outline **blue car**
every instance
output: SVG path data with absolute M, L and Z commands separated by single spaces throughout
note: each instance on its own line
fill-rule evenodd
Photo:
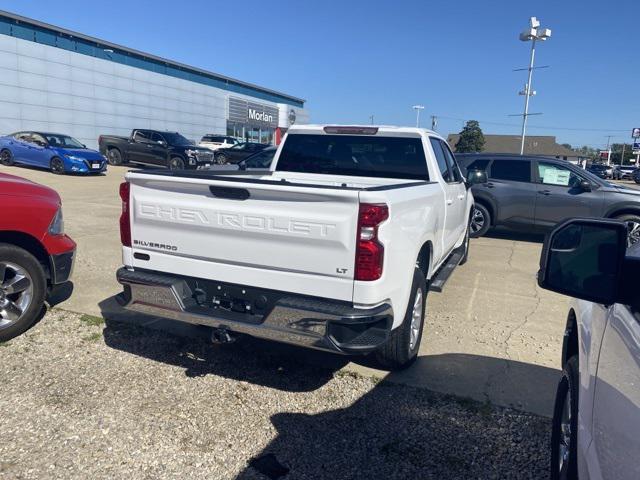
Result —
M 77 140 L 67 135 L 61 134 L 27 131 L 22 131 L 0 138 L 0 164 L 7 165 L 20 164 L 50 169 L 55 174 L 75 173 L 84 174 L 96 174 L 107 170 L 107 162 L 104 156 L 97 151 L 89 149 Z

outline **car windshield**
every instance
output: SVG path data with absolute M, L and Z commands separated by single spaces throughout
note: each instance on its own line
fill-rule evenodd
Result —
M 290 134 L 285 142 L 276 167 L 276 171 L 282 171 L 352 176 L 359 176 L 427 180 L 428 174 L 424 150 L 421 138 L 414 138 L 354 135 Z
M 69 148 L 73 148 L 82 149 L 86 147 L 80 142 L 72 137 L 64 135 L 52 134 L 44 134 L 44 136 L 51 147 Z
M 185 137 L 178 133 L 168 132 L 162 132 L 161 135 L 166 140 L 169 145 L 180 146 L 189 146 L 193 145 L 193 142 Z

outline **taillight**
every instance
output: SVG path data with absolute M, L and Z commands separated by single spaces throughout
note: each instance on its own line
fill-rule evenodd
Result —
M 382 275 L 383 269 L 384 251 L 384 247 L 378 240 L 378 226 L 388 218 L 388 206 L 384 204 L 361 204 L 359 209 L 357 247 L 356 251 L 355 274 L 355 280 L 366 281 L 371 281 L 379 279 Z
M 122 203 L 122 212 L 120 218 L 120 230 L 121 242 L 123 246 L 131 247 L 130 208 L 130 186 L 129 182 L 124 182 L 120 184 L 119 193 Z

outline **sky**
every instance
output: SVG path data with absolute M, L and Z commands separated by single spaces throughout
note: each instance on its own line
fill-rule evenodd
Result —
M 528 27 L 529 16 L 537 16 L 543 26 L 552 29 L 552 38 L 536 46 L 536 66 L 550 65 L 534 71 L 530 113 L 543 113 L 529 118 L 529 135 L 556 135 L 558 142 L 604 148 L 611 134 L 611 142 L 629 142 L 632 127 L 640 127 L 640 36 L 638 0 L 550 0 L 458 1 L 398 0 L 299 0 L 223 2 L 216 0 L 154 1 L 0 0 L 1 9 L 306 99 L 313 123 L 369 123 L 372 114 L 376 124 L 415 125 L 413 105 L 422 104 L 421 126 L 431 126 L 431 115 L 438 116 L 437 131 L 444 135 L 459 132 L 465 120 L 478 119 L 485 134 L 520 134 L 521 117 L 508 115 L 522 113 L 524 97 L 517 95 L 526 82 L 526 71 L 512 71 L 529 65 L 530 42 L 519 42 L 518 33 Z

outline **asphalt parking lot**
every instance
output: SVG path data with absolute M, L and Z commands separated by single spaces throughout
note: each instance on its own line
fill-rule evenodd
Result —
M 338 365 L 344 369 L 438 392 L 472 398 L 539 414 L 550 415 L 557 380 L 561 341 L 568 303 L 567 298 L 538 289 L 535 278 L 543 238 L 533 235 L 496 232 L 490 236 L 472 241 L 470 262 L 456 270 L 442 294 L 431 293 L 428 299 L 426 326 L 419 359 L 412 368 L 404 372 L 391 374 L 372 368 L 366 358 L 348 363 L 340 356 L 311 354 L 303 350 L 295 352 L 303 361 L 319 365 Z M 120 309 L 112 297 L 121 290 L 115 279 L 115 271 L 121 264 L 118 219 L 121 207 L 117 191 L 128 167 L 111 167 L 105 177 L 55 176 L 47 171 L 16 167 L 0 167 L 1 171 L 23 176 L 56 189 L 63 199 L 66 231 L 78 244 L 72 297 L 57 307 L 76 312 L 101 316 L 113 320 L 124 320 L 157 328 L 182 331 L 180 326 L 150 318 L 133 317 Z M 281 347 L 275 344 L 268 347 L 276 350 Z

